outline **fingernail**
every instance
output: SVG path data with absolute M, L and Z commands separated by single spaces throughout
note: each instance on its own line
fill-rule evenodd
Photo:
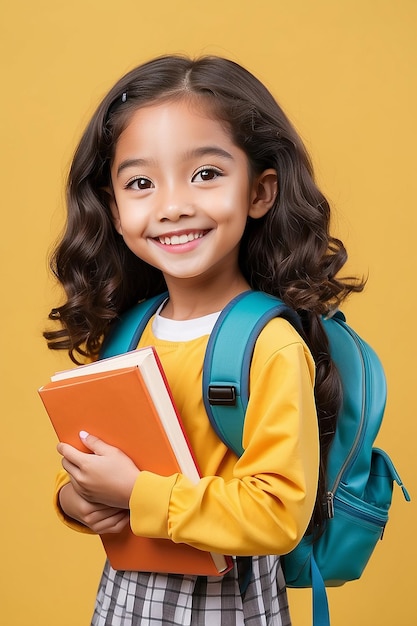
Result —
M 90 434 L 86 431 L 82 430 L 79 433 L 79 437 L 82 439 L 86 439 L 89 435 Z

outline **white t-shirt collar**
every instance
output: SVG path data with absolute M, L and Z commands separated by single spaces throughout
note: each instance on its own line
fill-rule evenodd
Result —
M 167 301 L 163 302 L 157 311 L 152 324 L 152 331 L 156 338 L 169 341 L 189 341 L 210 334 L 221 312 L 217 312 L 198 318 L 181 321 L 161 317 L 160 312 Z

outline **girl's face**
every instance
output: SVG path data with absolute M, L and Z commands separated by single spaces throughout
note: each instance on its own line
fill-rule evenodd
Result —
M 162 271 L 169 287 L 172 281 L 180 279 L 233 280 L 240 276 L 238 264 L 238 250 L 248 216 L 258 218 L 265 214 L 273 203 L 276 193 L 276 170 L 267 170 L 257 177 L 250 176 L 248 159 L 243 151 L 235 145 L 223 125 L 205 114 L 201 108 L 184 100 L 154 104 L 137 110 L 118 140 L 111 172 L 114 200 L 112 208 L 116 228 L 129 248 L 139 257 Z

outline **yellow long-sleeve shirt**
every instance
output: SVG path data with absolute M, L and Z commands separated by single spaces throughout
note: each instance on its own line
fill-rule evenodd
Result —
M 314 364 L 308 349 L 294 329 L 284 319 L 273 319 L 263 330 L 255 346 L 250 375 L 250 398 L 245 419 L 243 438 L 244 453 L 239 459 L 220 441 L 209 423 L 202 400 L 202 367 L 208 336 L 178 343 L 155 338 L 149 323 L 140 341 L 140 346 L 154 345 L 159 355 L 203 477 L 196 486 L 181 474 L 164 477 L 143 470 L 139 475 L 130 498 L 130 522 L 133 533 L 143 536 L 169 538 L 176 542 L 184 542 L 204 550 L 239 555 L 284 554 L 290 551 L 300 540 L 310 519 L 316 495 L 319 456 L 317 422 L 313 390 L 314 380 Z M 56 503 L 57 512 L 68 525 L 85 532 L 86 528 L 64 516 Z M 56 493 L 69 479 L 64 471 L 58 475 Z

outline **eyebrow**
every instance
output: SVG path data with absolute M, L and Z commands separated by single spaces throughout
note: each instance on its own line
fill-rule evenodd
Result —
M 150 165 L 151 161 L 146 159 L 139 158 L 135 159 L 133 158 L 131 159 L 127 159 L 121 162 L 118 167 L 117 170 L 117 176 L 119 176 L 123 170 L 127 169 L 131 167 L 140 167 Z
M 207 156 L 215 156 L 229 160 L 233 160 L 233 156 L 228 152 L 222 148 L 215 146 L 202 146 L 187 152 L 184 156 L 186 160 L 188 159 L 199 158 Z
M 233 160 L 233 156 L 225 150 L 217 146 L 202 146 L 186 152 L 183 156 L 184 160 L 191 160 L 195 158 L 202 158 L 208 156 L 216 156 L 223 159 Z M 150 159 L 138 158 L 133 158 L 131 159 L 126 159 L 120 163 L 117 169 L 117 176 L 119 176 L 123 170 L 133 167 L 140 167 L 153 165 L 154 161 Z

